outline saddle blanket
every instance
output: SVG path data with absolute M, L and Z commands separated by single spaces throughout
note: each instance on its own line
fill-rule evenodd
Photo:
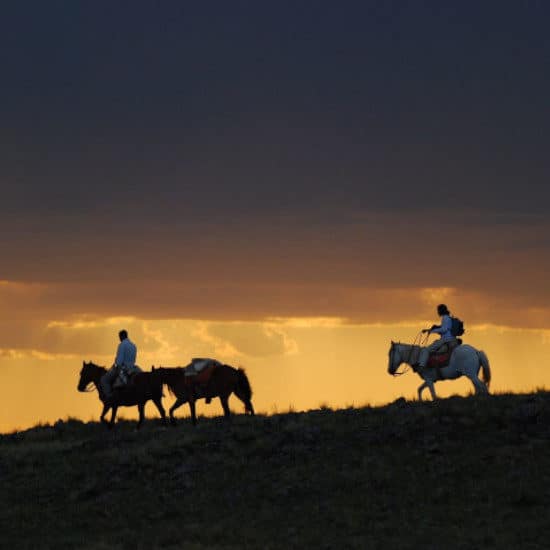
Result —
M 116 378 L 113 384 L 113 388 L 119 388 L 128 384 L 133 376 L 138 373 L 142 372 L 142 370 L 139 366 L 135 365 L 132 367 L 128 367 L 122 366 L 118 368 L 118 373 Z
M 448 365 L 450 359 L 450 355 L 447 351 L 447 353 L 437 354 L 430 354 L 427 364 L 428 367 L 438 367 L 440 368 Z
M 208 367 L 221 365 L 221 363 L 215 359 L 205 358 L 193 358 L 191 363 L 185 367 L 185 376 L 195 376 L 202 372 Z
M 449 365 L 451 355 L 454 350 L 461 342 L 461 340 L 456 340 L 458 341 L 445 343 L 434 353 L 430 354 L 427 364 L 428 367 L 438 367 L 440 368 Z

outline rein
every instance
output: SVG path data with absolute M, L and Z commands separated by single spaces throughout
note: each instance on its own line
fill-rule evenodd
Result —
M 408 364 L 402 372 L 397 372 L 397 371 L 393 373 L 393 376 L 400 376 L 405 374 L 409 371 L 411 367 Z
M 97 380 L 92 379 L 88 383 L 83 391 L 84 393 L 88 393 L 96 391 L 98 389 L 97 386 L 103 374 L 107 373 L 107 369 L 104 367 L 99 366 L 94 364 L 92 364 L 98 374 Z M 103 371 L 105 372 L 100 372 Z
M 413 340 L 413 344 L 411 344 L 408 352 L 408 356 L 401 361 L 407 365 L 404 370 L 400 372 L 394 372 L 392 376 L 400 376 L 406 374 L 411 368 L 411 360 L 416 347 L 423 347 L 427 342 L 429 336 L 428 332 L 424 337 L 422 331 L 420 331 Z

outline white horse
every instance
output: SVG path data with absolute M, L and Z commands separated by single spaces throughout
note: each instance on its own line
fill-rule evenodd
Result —
M 437 399 L 433 384 L 438 380 L 455 379 L 464 376 L 470 379 L 474 387 L 476 394 L 488 394 L 491 372 L 488 358 L 484 352 L 466 344 L 460 345 L 453 350 L 448 366 L 439 368 L 429 367 L 418 367 L 416 363 L 422 346 L 397 343 L 392 341 L 389 353 L 388 373 L 396 376 L 398 367 L 403 363 L 410 365 L 413 369 L 425 382 L 418 389 L 418 398 L 422 401 L 422 393 L 425 388 L 429 388 L 433 400 Z M 479 379 L 478 374 L 481 367 L 483 380 Z

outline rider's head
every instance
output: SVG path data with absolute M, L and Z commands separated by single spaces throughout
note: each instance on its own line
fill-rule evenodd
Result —
M 128 334 L 126 330 L 121 330 L 119 333 L 119 338 L 121 342 L 127 338 L 128 338 Z
M 438 315 L 442 316 L 443 315 L 449 315 L 450 313 L 446 305 L 444 304 L 439 304 L 437 307 L 437 309 Z

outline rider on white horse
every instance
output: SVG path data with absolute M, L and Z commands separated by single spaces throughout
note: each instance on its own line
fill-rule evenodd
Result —
M 452 323 L 449 310 L 445 304 L 439 304 L 437 307 L 437 312 L 441 317 L 441 325 L 434 325 L 429 329 L 423 329 L 422 332 L 432 334 L 439 334 L 440 338 L 432 343 L 430 346 L 424 347 L 420 353 L 418 363 L 418 367 L 425 367 L 429 359 L 429 355 L 438 351 L 445 344 L 449 344 L 449 352 L 456 346 L 457 342 L 451 331 Z
M 474 387 L 476 394 L 488 394 L 491 377 L 491 370 L 487 356 L 482 350 L 478 350 L 456 338 L 453 334 L 463 334 L 463 328 L 460 320 L 451 318 L 447 305 L 440 304 L 437 309 L 442 318 L 441 325 L 432 327 L 423 331 L 424 332 L 440 334 L 441 338 L 428 347 L 421 347 L 415 344 L 404 344 L 392 341 L 389 353 L 388 373 L 395 376 L 399 367 L 403 363 L 408 364 L 425 381 L 418 389 L 418 397 L 421 401 L 423 389 L 429 388 L 432 399 L 436 399 L 434 385 L 437 380 L 451 380 L 464 376 L 470 379 Z M 447 345 L 452 353 L 448 359 L 448 364 L 433 368 L 426 366 L 431 352 L 440 351 L 443 345 Z M 480 369 L 482 373 L 482 379 L 478 378 Z M 458 327 L 452 326 L 458 322 Z

